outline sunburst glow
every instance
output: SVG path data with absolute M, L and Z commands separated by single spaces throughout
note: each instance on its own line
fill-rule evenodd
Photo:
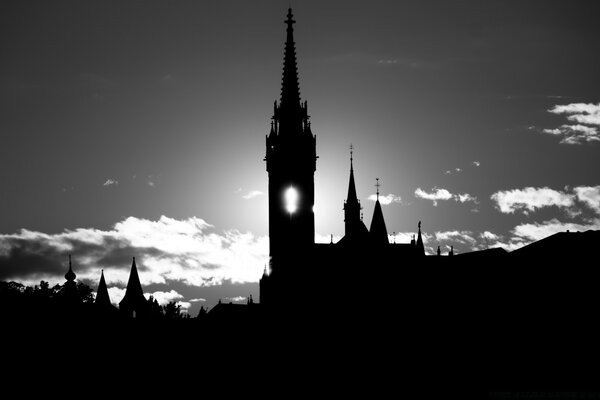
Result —
M 285 192 L 285 207 L 287 211 L 291 214 L 292 214 L 297 210 L 298 200 L 299 196 L 297 190 L 292 186 L 290 186 Z

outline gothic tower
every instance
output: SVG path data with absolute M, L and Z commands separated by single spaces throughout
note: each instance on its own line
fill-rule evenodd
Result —
M 280 103 L 275 102 L 270 132 L 266 139 L 266 166 L 269 182 L 269 226 L 271 271 L 278 269 L 275 260 L 285 260 L 302 252 L 302 249 L 314 244 L 314 175 L 316 168 L 316 138 L 311 131 L 306 101 L 301 104 L 293 32 L 293 15 L 290 7 L 285 22 L 287 26 L 287 35 L 285 46 Z

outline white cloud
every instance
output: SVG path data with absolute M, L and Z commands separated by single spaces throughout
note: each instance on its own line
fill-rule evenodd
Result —
M 265 194 L 261 191 L 257 190 L 251 190 L 251 191 L 241 197 L 247 200 L 250 199 L 260 196 Z
M 574 205 L 575 196 L 561 191 L 557 191 L 546 187 L 541 188 L 529 187 L 522 189 L 517 189 L 505 191 L 499 191 L 491 195 L 491 198 L 496 204 L 497 209 L 503 213 L 513 213 L 516 211 L 521 211 L 526 214 L 540 208 L 553 206 L 567 208 Z
M 145 297 L 148 299 L 151 296 L 157 301 L 159 305 L 165 305 L 170 302 L 177 300 L 183 299 L 183 296 L 174 290 L 168 292 L 156 291 L 152 293 L 145 293 Z
M 498 240 L 501 238 L 500 236 L 489 231 L 485 231 L 479 235 L 482 239 L 489 240 Z
M 573 103 L 566 105 L 557 105 L 547 111 L 556 114 L 567 114 L 567 120 L 574 121 L 583 124 L 596 125 L 600 125 L 600 103 L 596 104 L 590 103 Z
M 111 179 L 107 179 L 103 184 L 103 186 L 107 186 L 118 185 L 119 182 L 116 180 Z
M 451 242 L 464 244 L 471 245 L 475 245 L 478 241 L 473 237 L 473 233 L 470 231 L 461 231 L 456 230 L 452 231 L 439 231 L 434 233 L 435 240 L 439 242 Z
M 206 299 L 202 298 L 193 298 L 195 299 L 190 299 L 189 302 L 206 302 Z
M 382 205 L 388 205 L 394 203 L 402 203 L 401 198 L 400 196 L 393 194 L 383 195 L 379 194 L 379 200 Z M 377 198 L 377 194 L 371 194 L 368 198 L 368 200 L 376 202 Z
M 600 215 L 600 185 L 593 187 L 580 186 L 573 189 L 579 201 L 584 203 L 590 208 Z
M 125 288 L 113 287 L 108 287 L 108 291 L 111 303 L 117 305 L 118 305 L 123 298 L 125 294 L 126 290 Z
M 567 118 L 573 124 L 564 124 L 558 128 L 550 129 L 543 129 L 543 133 L 559 136 L 562 136 L 560 144 L 582 144 L 588 142 L 593 142 L 600 141 L 600 132 L 597 127 L 600 127 L 600 104 L 573 103 L 565 105 L 557 105 L 547 111 L 554 114 L 566 114 Z
M 482 164 L 478 161 L 474 161 L 472 162 L 475 167 L 478 167 Z
M 442 188 L 438 188 L 434 187 L 431 192 L 427 192 L 421 189 L 422 188 L 417 188 L 414 193 L 415 197 L 433 201 L 433 205 L 436 206 L 438 201 L 443 201 L 452 200 L 463 203 L 468 202 L 473 202 L 477 203 L 477 198 L 467 193 L 461 194 L 453 194 L 447 190 Z
M 568 230 L 573 231 L 579 231 L 596 230 L 600 229 L 600 219 L 596 219 L 583 224 L 568 222 L 562 222 L 555 218 L 541 223 L 527 223 L 516 226 L 512 231 L 515 236 L 529 242 L 536 241 L 544 238 L 559 232 L 564 232 Z
M 455 200 L 460 202 L 462 203 L 469 202 L 473 202 L 477 203 L 477 201 L 476 197 L 469 195 L 471 194 L 466 193 L 464 194 L 459 194 L 455 195 Z
M 420 198 L 433 201 L 433 205 L 437 207 L 437 202 L 441 200 L 445 201 L 453 198 L 453 196 L 448 190 L 436 188 L 434 187 L 430 193 L 425 191 L 420 188 L 417 188 L 414 193 L 417 198 Z
M 242 296 L 238 296 L 234 297 L 225 297 L 224 300 L 234 302 L 242 302 L 246 301 L 247 298 Z
M 100 275 L 100 268 L 104 268 L 105 278 L 110 286 L 125 285 L 128 279 L 132 257 L 136 256 L 140 279 L 143 285 L 176 281 L 195 286 L 207 286 L 220 284 L 227 279 L 235 283 L 257 282 L 262 275 L 264 265 L 268 263 L 268 238 L 234 230 L 214 232 L 211 225 L 202 219 L 195 217 L 179 220 L 163 216 L 157 221 L 131 217 L 117 223 L 109 230 L 83 228 L 52 234 L 23 230 L 16 234 L 0 235 L 0 279 L 31 280 L 35 282 L 44 279 L 52 283 L 63 283 L 66 269 L 66 255 L 72 253 L 75 272 L 78 278 L 98 282 Z M 37 261 L 31 262 L 32 256 Z

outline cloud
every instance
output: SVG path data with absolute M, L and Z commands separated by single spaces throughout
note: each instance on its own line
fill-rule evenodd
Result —
M 567 118 L 573 124 L 564 124 L 558 128 L 550 129 L 543 129 L 542 132 L 548 134 L 562 137 L 560 143 L 563 144 L 582 144 L 588 142 L 593 142 L 600 141 L 600 103 L 597 104 L 575 103 L 564 105 L 557 105 L 547 111 L 556 115 L 565 114 Z
M 572 218 L 582 213 L 575 207 L 577 200 L 600 216 L 600 185 L 597 186 L 579 186 L 574 188 L 570 194 L 567 187 L 564 191 L 559 191 L 545 187 L 541 188 L 529 187 L 505 191 L 499 191 L 491 195 L 491 199 L 496 203 L 496 208 L 503 213 L 513 213 L 516 211 L 521 211 L 525 214 L 546 207 L 554 206 L 564 209 Z
M 126 290 L 125 288 L 115 287 L 108 287 L 109 297 L 111 301 L 111 303 L 118 306 L 118 305 L 123 298 L 125 294 Z M 97 288 L 92 288 L 95 289 Z
M 589 104 L 583 103 L 573 103 L 566 105 L 557 105 L 547 111 L 556 114 L 567 114 L 567 120 L 574 121 L 583 124 L 600 125 L 600 103 L 596 104 L 590 103 Z
M 110 179 L 109 177 L 103 184 L 103 186 L 107 186 L 118 185 L 119 182 L 116 180 Z
M 417 188 L 414 193 L 415 197 L 433 201 L 433 205 L 436 206 L 438 201 L 442 201 L 453 200 L 462 203 L 469 202 L 473 202 L 477 203 L 477 198 L 467 193 L 461 194 L 453 194 L 446 189 L 434 187 L 431 192 L 427 192 L 421 189 L 422 188 Z
M 559 207 L 570 207 L 574 205 L 575 196 L 561 191 L 557 191 L 546 187 L 541 188 L 529 187 L 522 189 L 517 189 L 505 191 L 499 191 L 491 195 L 491 199 L 496 203 L 496 208 L 503 213 L 513 213 L 516 211 L 521 211 L 526 214 L 540 208 L 554 206 Z
M 234 302 L 242 302 L 246 301 L 247 298 L 242 296 L 238 296 L 234 297 L 225 297 L 224 300 Z
M 170 302 L 177 300 L 183 299 L 183 296 L 174 290 L 168 292 L 160 291 L 156 291 L 152 293 L 145 293 L 145 297 L 148 299 L 151 296 L 157 301 L 159 305 L 165 305 Z
M 482 164 L 478 161 L 473 161 L 472 164 L 476 167 L 478 167 Z
M 265 194 L 261 191 L 257 190 L 252 190 L 246 194 L 242 196 L 242 198 L 248 200 L 260 196 Z
M 455 195 L 455 200 L 461 202 L 461 203 L 470 202 L 475 202 L 476 204 L 477 200 L 476 197 L 469 195 L 471 194 L 466 193 L 464 194 L 459 194 Z
M 415 197 L 433 201 L 433 205 L 437 207 L 437 202 L 441 200 L 445 201 L 453 198 L 453 196 L 448 190 L 436 188 L 434 187 L 430 193 L 425 191 L 420 188 L 417 188 L 414 193 Z
M 575 187 L 574 190 L 576 196 L 579 201 L 585 203 L 588 207 L 596 212 L 596 214 L 600 215 L 600 185 L 594 187 L 584 186 Z
M 22 229 L 17 234 L 0 234 L 0 280 L 16 280 L 33 283 L 43 279 L 53 283 L 62 283 L 67 266 L 67 254 L 72 253 L 74 270 L 78 278 L 98 282 L 100 275 L 100 268 L 104 268 L 105 277 L 109 286 L 123 286 L 127 283 L 132 257 L 135 255 L 142 285 L 175 281 L 194 286 L 208 286 L 221 284 L 226 280 L 234 283 L 257 282 L 262 275 L 264 265 L 268 263 L 268 238 L 234 230 L 215 232 L 212 225 L 197 217 L 179 220 L 162 216 L 157 221 L 131 217 L 117 223 L 109 230 L 83 228 L 50 234 Z
M 196 302 L 206 302 L 206 299 L 202 298 L 193 298 L 195 299 L 191 299 L 188 301 L 193 303 Z
M 388 205 L 394 203 L 402 203 L 401 197 L 397 195 L 393 194 L 390 194 L 386 195 L 379 195 L 379 200 L 382 205 Z M 371 194 L 368 198 L 368 200 L 376 202 L 377 198 L 377 194 Z
M 500 236 L 489 231 L 485 231 L 479 234 L 480 237 L 485 240 L 498 240 L 501 238 Z
M 555 218 L 550 220 L 539 223 L 538 222 L 521 224 L 515 227 L 512 232 L 516 237 L 528 242 L 536 241 L 544 238 L 559 232 L 564 232 L 568 230 L 573 231 L 579 231 L 596 230 L 600 229 L 600 219 L 595 219 L 584 223 L 562 222 Z

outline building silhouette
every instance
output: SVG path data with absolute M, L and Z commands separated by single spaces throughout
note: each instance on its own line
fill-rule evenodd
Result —
M 275 101 L 270 131 L 266 138 L 266 165 L 269 189 L 269 235 L 270 241 L 269 268 L 265 270 L 259 284 L 261 304 L 270 308 L 288 307 L 305 309 L 312 299 L 321 301 L 339 285 L 333 283 L 342 281 L 348 285 L 356 285 L 358 277 L 367 265 L 411 263 L 425 256 L 420 221 L 417 240 L 410 243 L 390 243 L 382 208 L 379 199 L 379 179 L 377 178 L 377 196 L 369 230 L 363 221 L 362 208 L 357 195 L 354 165 L 354 154 L 352 145 L 350 151 L 350 167 L 347 197 L 343 204 L 345 233 L 339 243 L 315 244 L 314 187 L 314 176 L 316 169 L 316 136 L 312 131 L 308 113 L 307 101 L 301 102 L 293 30 L 294 18 L 290 7 L 286 20 L 286 36 L 280 101 Z

